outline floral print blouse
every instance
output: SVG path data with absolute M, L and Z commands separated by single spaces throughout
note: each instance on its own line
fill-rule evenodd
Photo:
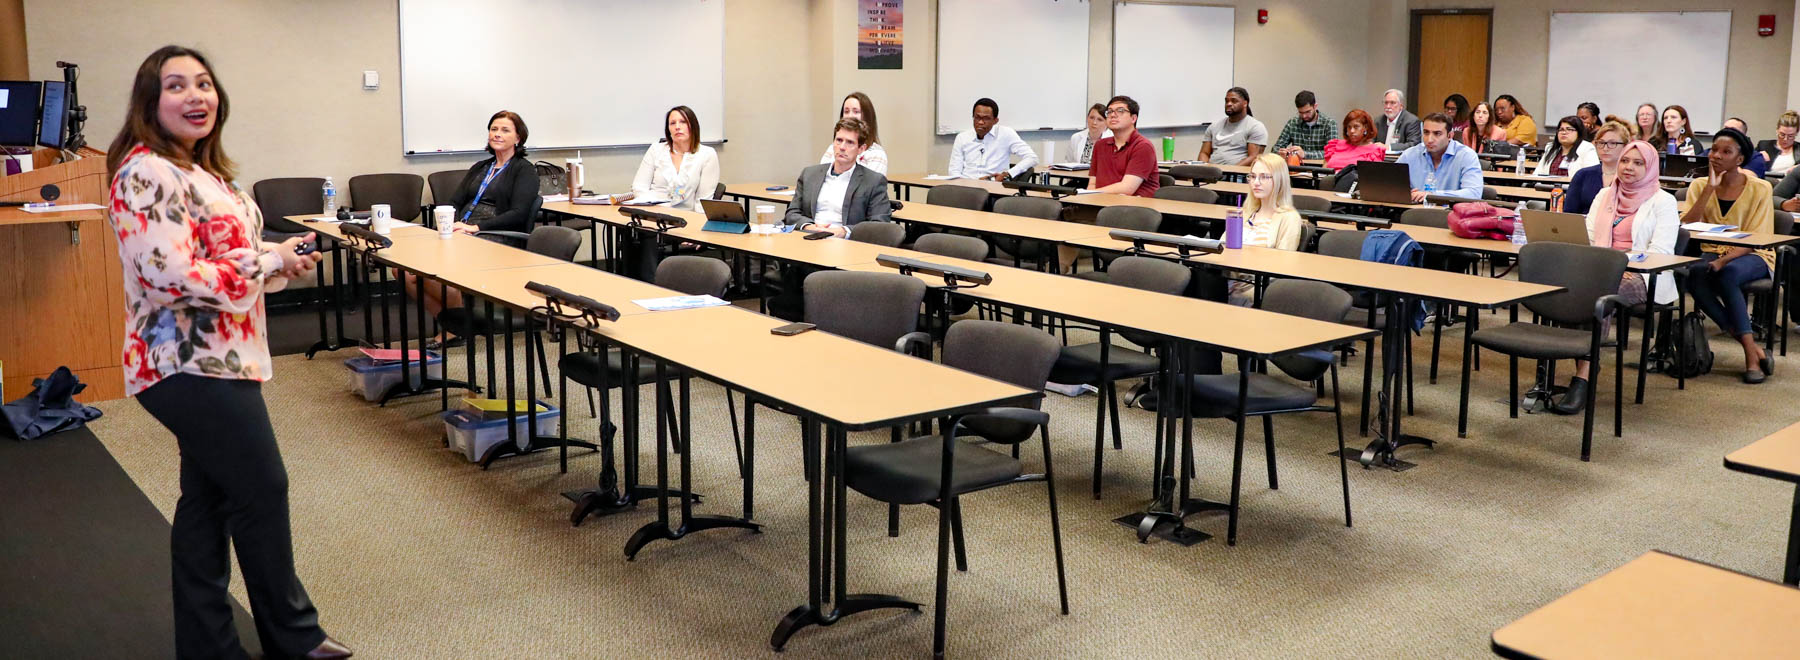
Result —
M 139 145 L 128 154 L 111 182 L 110 220 L 118 239 L 123 270 L 126 310 L 123 357 L 127 396 L 135 395 L 169 376 L 182 373 L 221 378 L 264 381 L 271 376 L 271 360 L 266 340 L 263 293 L 283 288 L 287 281 L 279 275 L 281 258 L 260 240 L 263 222 L 259 209 L 238 187 L 193 165 L 185 168 Z

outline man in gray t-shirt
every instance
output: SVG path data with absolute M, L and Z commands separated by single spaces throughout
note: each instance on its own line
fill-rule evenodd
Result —
M 1226 93 L 1225 100 L 1226 119 L 1211 123 L 1206 132 L 1199 159 L 1213 164 L 1249 166 L 1256 157 L 1264 152 L 1268 144 L 1268 133 L 1264 124 L 1251 115 L 1248 91 L 1240 87 L 1233 87 Z

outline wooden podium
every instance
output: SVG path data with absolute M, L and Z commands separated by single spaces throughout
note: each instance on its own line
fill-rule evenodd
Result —
M 123 293 L 117 241 L 104 210 L 30 214 L 16 207 L 0 208 L 0 363 L 4 370 L 3 395 L 8 401 L 29 393 L 33 379 L 46 376 L 60 366 L 68 366 L 88 388 L 77 398 L 88 403 L 124 397 L 121 350 L 123 339 Z M 57 150 L 40 149 L 33 153 L 34 170 L 17 175 L 0 177 L 0 201 L 41 201 L 39 190 L 47 183 L 60 188 L 59 204 L 108 204 L 105 153 L 84 147 L 76 160 L 57 164 Z

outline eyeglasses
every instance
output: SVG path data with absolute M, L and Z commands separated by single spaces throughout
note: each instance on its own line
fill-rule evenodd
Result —
M 996 116 L 973 115 L 973 120 L 979 122 L 992 122 L 996 120 Z
M 1129 108 L 1125 107 L 1115 107 L 1106 109 L 1106 116 L 1120 116 L 1129 114 Z
M 1783 138 L 1794 138 L 1799 132 L 1790 130 L 1788 131 L 1777 131 L 1776 136 Z
M 1246 177 L 1253 182 L 1259 182 L 1266 183 L 1273 182 L 1275 179 L 1274 175 L 1267 173 L 1260 174 L 1251 174 Z
M 1626 143 L 1622 141 L 1612 140 L 1606 140 L 1602 141 L 1595 141 L 1594 143 L 1596 147 L 1605 148 L 1619 148 L 1625 145 Z

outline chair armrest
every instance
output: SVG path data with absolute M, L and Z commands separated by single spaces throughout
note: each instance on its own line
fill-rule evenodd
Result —
M 901 353 L 918 357 L 926 356 L 925 350 L 929 350 L 931 339 L 928 333 L 921 331 L 913 331 L 902 336 L 897 340 L 894 350 Z M 915 348 L 923 349 L 918 351 L 911 350 Z
M 1617 294 L 1612 294 L 1597 299 L 1595 303 L 1594 314 L 1595 321 L 1602 321 L 1609 315 L 1609 308 L 1627 309 L 1629 306 L 1623 297 Z
M 1037 409 L 1014 407 L 995 407 L 967 414 L 962 417 L 977 416 L 996 417 L 1041 427 L 1048 424 L 1050 417 L 1048 413 Z M 962 418 L 958 418 L 956 426 L 962 429 Z
M 499 243 L 522 248 L 528 241 L 529 235 L 522 232 L 491 230 L 489 231 L 479 231 L 474 234 L 475 236 Z

